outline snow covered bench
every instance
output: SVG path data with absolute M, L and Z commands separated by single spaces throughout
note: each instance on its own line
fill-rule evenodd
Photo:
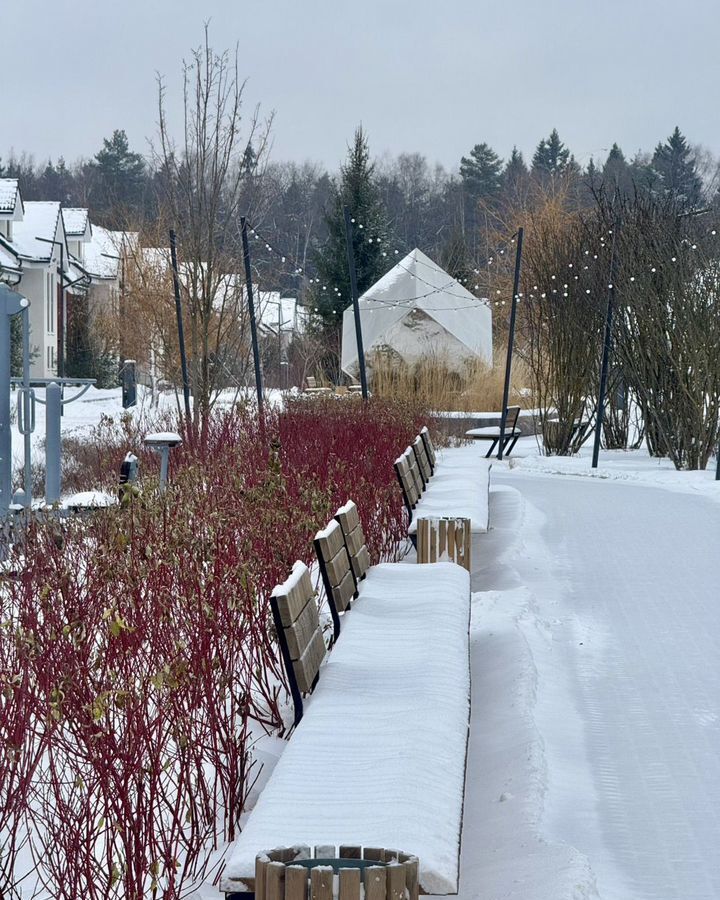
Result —
M 414 542 L 419 518 L 470 518 L 472 532 L 487 532 L 489 523 L 489 482 L 491 463 L 481 458 L 469 465 L 445 466 L 438 465 L 437 457 L 433 467 L 427 452 L 425 441 L 420 434 L 414 442 L 395 462 L 395 469 L 401 488 L 404 502 L 410 516 L 409 535 Z
M 519 406 L 506 407 L 506 422 L 503 437 L 502 451 L 504 455 L 509 456 L 522 432 L 517 426 L 520 410 Z M 465 432 L 465 436 L 474 440 L 492 442 L 485 458 L 491 457 L 501 437 L 501 428 L 494 426 L 470 429 Z
M 358 596 L 365 596 L 376 591 L 376 583 L 380 583 L 382 591 L 390 579 L 393 585 L 393 597 L 406 595 L 411 598 L 418 588 L 422 589 L 431 581 L 436 581 L 438 592 L 442 591 L 442 571 L 409 565 L 402 565 L 399 569 L 397 564 L 388 563 L 372 566 L 357 507 L 353 501 L 349 501 L 337 510 L 333 520 L 314 536 L 314 545 L 327 600 L 334 626 L 333 640 L 337 640 L 340 633 L 340 616 L 347 611 Z
M 457 893 L 460 838 L 469 718 L 469 574 L 454 563 L 381 565 L 369 567 L 358 599 L 343 620 L 342 633 L 322 666 L 326 646 L 318 646 L 318 608 L 307 568 L 298 561 L 289 579 L 273 591 L 283 629 L 293 643 L 291 667 L 298 665 L 303 691 L 313 691 L 304 713 L 236 843 L 232 846 L 220 887 L 231 896 L 254 891 L 255 856 L 269 848 L 302 844 L 400 847 L 420 858 L 420 891 L 433 894 Z

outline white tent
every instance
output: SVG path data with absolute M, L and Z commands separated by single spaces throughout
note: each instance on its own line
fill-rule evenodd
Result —
M 489 303 L 476 297 L 419 250 L 415 249 L 363 294 L 359 300 L 361 326 L 366 359 L 376 352 L 387 352 L 409 364 L 431 356 L 442 360 L 451 368 L 459 371 L 466 362 L 476 359 L 492 364 L 492 321 Z M 352 305 L 344 311 L 341 368 L 354 378 L 358 372 L 358 354 L 353 310 Z

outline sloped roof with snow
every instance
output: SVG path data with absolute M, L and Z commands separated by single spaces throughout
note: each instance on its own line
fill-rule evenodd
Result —
M 10 247 L 0 240 L 0 280 L 2 280 L 3 273 L 8 274 L 12 276 L 16 276 L 20 274 L 22 267 L 21 263 L 17 256 Z M 11 280 L 17 280 L 17 278 L 11 278 Z
M 18 178 L 0 178 L 0 214 L 13 214 L 20 199 Z
M 488 301 L 475 297 L 455 279 L 419 250 L 415 248 L 360 297 L 359 304 L 364 349 L 366 354 L 382 347 L 396 349 L 409 363 L 428 353 L 449 351 L 467 358 L 477 357 L 490 363 L 492 359 L 492 317 Z M 343 317 L 342 369 L 352 373 L 358 361 L 353 309 L 349 305 Z
M 91 229 L 89 219 L 89 213 L 88 209 L 82 208 L 62 208 L 62 214 L 66 235 L 75 239 L 86 237 L 89 241 L 91 234 Z
M 53 245 L 47 241 L 63 240 L 62 226 L 60 212 L 60 202 L 54 201 L 31 201 L 24 204 L 24 215 L 22 220 L 14 224 L 12 245 L 21 258 L 31 261 L 45 262 L 52 258 L 54 250 Z
M 85 246 L 85 253 L 84 268 L 94 279 L 105 280 L 113 280 L 119 277 L 121 256 L 137 243 L 137 234 L 132 232 L 113 231 L 97 226 L 93 226 L 91 239 Z

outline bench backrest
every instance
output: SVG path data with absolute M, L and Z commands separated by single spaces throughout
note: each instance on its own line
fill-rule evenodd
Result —
M 510 406 L 506 408 L 506 421 L 505 432 L 511 432 L 516 427 L 521 407 L 519 406 Z
M 411 466 L 406 453 L 404 453 L 394 461 L 394 466 L 401 488 L 405 504 L 408 511 L 412 516 L 412 511 L 420 498 L 422 492 L 418 488 Z
M 335 515 L 335 519 L 340 526 L 353 573 L 357 583 L 365 578 L 370 567 L 371 561 L 356 504 L 352 501 L 348 501 L 344 506 L 340 507 Z
M 404 454 L 406 458 L 419 495 L 420 497 L 425 489 L 425 484 L 422 477 L 415 454 L 412 447 L 407 447 Z
M 325 643 L 319 621 L 318 607 L 310 573 L 306 565 L 299 561 L 294 564 L 290 577 L 282 584 L 275 587 L 271 596 L 271 604 L 277 635 L 295 706 L 295 725 L 302 716 L 302 694 L 312 692 L 317 681 L 319 670 L 326 653 Z
M 427 426 L 423 426 L 420 432 L 420 436 L 422 439 L 425 446 L 428 458 L 430 462 L 432 471 L 434 472 L 436 461 L 436 453 L 430 435 L 429 430 Z
M 413 442 L 412 447 L 415 456 L 419 471 L 425 486 L 427 485 L 432 474 L 432 466 L 428 457 L 426 447 L 421 435 L 418 435 Z
M 315 535 L 314 545 L 328 602 L 334 624 L 334 641 L 338 638 L 340 631 L 340 623 L 339 614 L 344 612 L 350 607 L 352 599 L 357 596 L 357 585 L 340 524 L 334 518 L 326 527 Z

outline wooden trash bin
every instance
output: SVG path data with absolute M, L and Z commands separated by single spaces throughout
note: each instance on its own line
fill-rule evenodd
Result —
M 431 563 L 443 561 L 452 561 L 471 571 L 471 520 L 467 518 L 427 518 L 417 519 L 417 563 Z
M 362 900 L 418 900 L 419 888 L 419 870 L 417 857 L 395 850 L 344 845 L 315 846 L 313 853 L 310 847 L 303 845 L 290 848 L 278 848 L 256 856 L 255 889 L 255 900 Z

